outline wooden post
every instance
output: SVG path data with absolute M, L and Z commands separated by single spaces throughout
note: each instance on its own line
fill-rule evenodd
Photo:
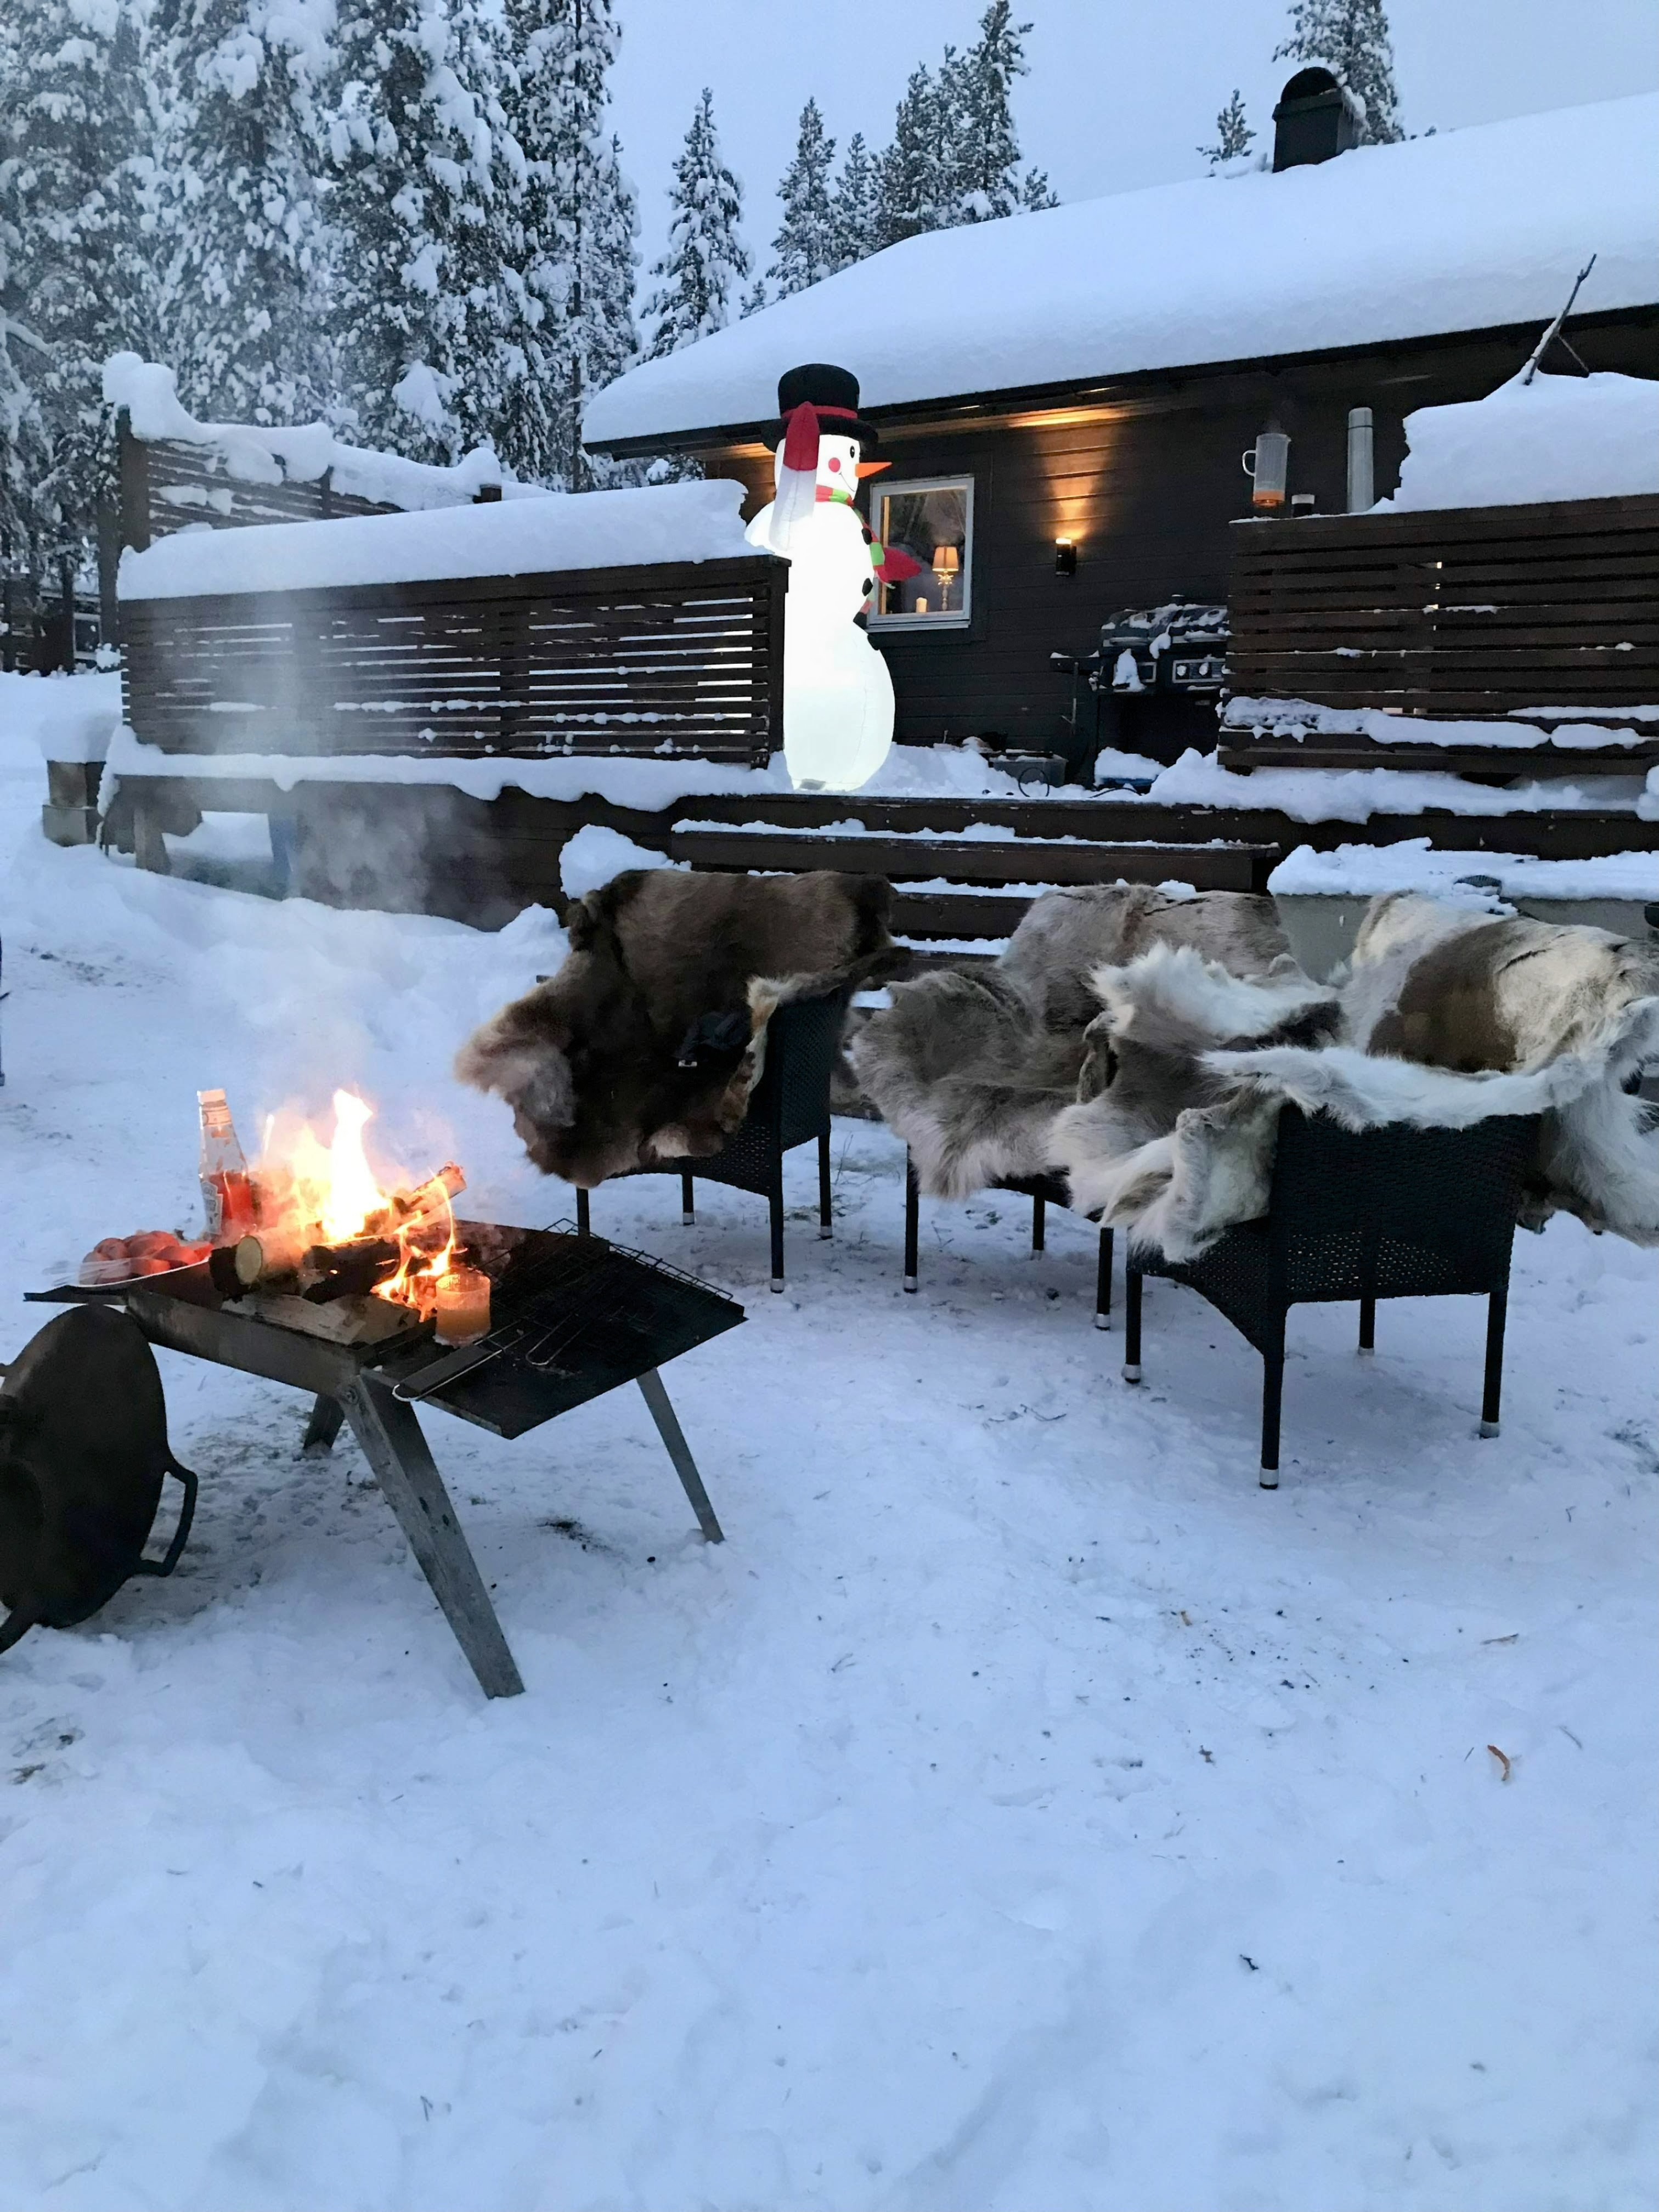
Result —
M 122 408 L 118 414 L 118 471 L 120 546 L 138 550 L 146 550 L 152 543 L 148 449 L 132 433 L 129 410 Z

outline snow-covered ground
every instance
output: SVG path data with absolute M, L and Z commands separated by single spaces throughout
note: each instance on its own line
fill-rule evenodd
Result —
M 485 1704 L 353 1445 L 303 1461 L 294 1394 L 167 1358 L 173 1443 L 204 1479 L 196 1537 L 172 1583 L 137 1583 L 79 1631 L 31 1633 L 0 1665 L 0 2203 L 76 2212 L 808 2208 L 1094 2212 L 1632 2212 L 1654 2202 L 1655 1358 L 1659 1263 L 1566 1221 L 1518 1244 L 1503 1437 L 1475 1441 L 1482 1313 L 1473 1301 L 1384 1307 L 1376 1359 L 1356 1358 L 1351 1309 L 1295 1316 L 1281 1491 L 1255 1487 L 1256 1360 L 1187 1291 L 1151 1287 L 1145 1387 L 1120 1382 L 1121 1336 L 1091 1328 L 1093 1232 L 1063 1216 L 1034 1264 L 1020 1200 L 926 1209 L 921 1293 L 900 1294 L 901 1156 L 884 1133 L 848 1122 L 836 1133 L 837 1240 L 812 1237 L 811 1152 L 795 1158 L 787 1296 L 768 1296 L 764 1206 L 711 1187 L 689 1232 L 666 1179 L 599 1193 L 594 1225 L 691 1267 L 745 1300 L 750 1322 L 667 1373 L 730 1540 L 704 1547 L 635 1393 L 611 1396 L 512 1446 L 438 1417 L 427 1423 L 529 1688 Z M 43 844 L 40 754 L 0 732 L 0 927 L 5 939 L 3 1358 L 45 1317 L 18 1296 L 99 1236 L 190 1218 L 197 1087 L 223 1081 L 249 1136 L 259 1109 L 361 1079 L 411 1165 L 459 1155 L 481 1210 L 534 1222 L 568 1208 L 520 1159 L 503 1109 L 453 1085 L 449 1056 L 472 1022 L 557 958 L 557 931 L 535 915 L 493 939 L 441 922 L 276 904 Z

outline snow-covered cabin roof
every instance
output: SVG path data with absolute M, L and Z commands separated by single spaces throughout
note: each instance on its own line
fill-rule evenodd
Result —
M 864 407 L 875 410 L 1000 392 L 1027 392 L 1122 375 L 1335 349 L 1549 319 L 1592 252 L 1598 260 L 1577 305 L 1579 314 L 1659 303 L 1659 94 L 1646 94 L 1351 151 L 1315 167 L 1205 178 L 920 236 L 900 244 L 675 354 L 641 363 L 594 396 L 584 418 L 586 441 L 599 446 L 748 428 L 774 416 L 778 374 L 803 360 L 835 360 L 859 375 Z
M 753 557 L 739 514 L 744 489 L 733 481 L 714 479 L 425 511 L 214 530 L 202 526 L 173 533 L 144 550 L 124 552 L 117 579 L 122 601 L 577 571 L 601 568 Z

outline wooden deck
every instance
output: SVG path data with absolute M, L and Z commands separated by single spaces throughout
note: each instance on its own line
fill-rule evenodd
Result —
M 1617 724 L 1621 708 L 1659 702 L 1659 495 L 1531 505 L 1243 522 L 1233 526 L 1231 690 L 1244 698 L 1301 699 L 1333 707 L 1370 707 L 1407 717 L 1505 717 L 1535 708 L 1579 707 Z M 1302 750 L 1298 765 L 1326 764 Z

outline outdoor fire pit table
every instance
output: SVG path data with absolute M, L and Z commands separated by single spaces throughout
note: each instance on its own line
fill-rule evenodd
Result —
M 37 1300 L 119 1302 L 154 1345 L 296 1387 L 315 1397 L 304 1448 L 328 1449 L 344 1421 L 349 1423 L 480 1685 L 489 1697 L 519 1694 L 524 1685 L 415 1413 L 416 1405 L 430 1404 L 510 1440 L 625 1382 L 636 1380 L 707 1540 L 722 1541 L 722 1533 L 659 1373 L 662 1364 L 744 1321 L 741 1305 L 667 1265 L 561 1225 L 545 1231 L 458 1221 L 456 1233 L 491 1279 L 491 1330 L 475 1344 L 453 1349 L 436 1343 L 428 1327 L 373 1344 L 336 1343 L 254 1312 L 231 1311 L 204 1264 L 96 1291 L 66 1288 L 32 1294 Z

